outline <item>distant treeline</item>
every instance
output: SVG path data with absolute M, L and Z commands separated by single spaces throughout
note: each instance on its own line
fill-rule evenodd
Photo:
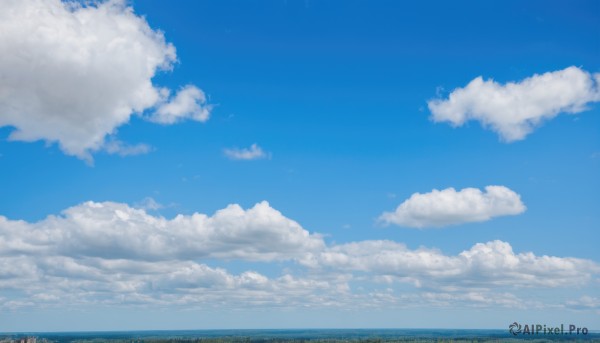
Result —
M 362 338 L 310 339 L 302 339 L 296 338 L 292 339 L 268 338 L 246 337 L 200 337 L 196 338 L 188 337 L 167 337 L 119 338 L 103 338 L 59 337 L 55 336 L 53 337 L 37 337 L 37 343 L 477 343 L 498 342 L 517 343 L 521 342 L 526 343 L 569 342 L 596 342 L 600 343 L 600 338 L 595 338 L 589 337 L 585 339 L 569 339 L 561 337 L 528 339 L 487 337 L 481 338 L 470 337 L 468 338 L 417 338 L 413 337 L 395 338 Z M 0 342 L 20 342 L 20 337 L 7 337 L 0 338 Z

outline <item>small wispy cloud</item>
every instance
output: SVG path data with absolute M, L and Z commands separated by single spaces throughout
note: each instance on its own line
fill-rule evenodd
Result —
M 148 210 L 155 211 L 164 208 L 164 206 L 151 197 L 145 197 L 145 198 L 141 200 L 141 201 L 134 204 L 134 207 L 148 211 Z
M 154 149 L 149 145 L 142 143 L 134 145 L 130 145 L 123 142 L 115 139 L 116 140 L 110 140 L 105 143 L 103 147 L 105 151 L 109 154 L 115 154 L 121 156 L 129 156 L 145 154 L 150 152 Z
M 192 85 L 187 85 L 177 92 L 178 93 L 169 100 L 167 98 L 163 103 L 158 106 L 156 111 L 153 115 L 149 117 L 149 120 L 156 123 L 170 125 L 185 120 L 192 120 L 201 122 L 205 122 L 209 119 L 212 106 L 207 104 L 206 96 L 202 90 Z M 169 96 L 170 91 L 167 89 L 163 89 L 165 98 Z
M 266 152 L 259 146 L 255 143 L 248 148 L 228 148 L 224 149 L 225 156 L 232 160 L 254 160 L 261 159 L 270 158 L 271 154 Z

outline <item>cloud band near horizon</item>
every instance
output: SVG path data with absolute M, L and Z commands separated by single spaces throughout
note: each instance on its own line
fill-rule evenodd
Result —
M 36 222 L 13 220 L 0 216 L 0 289 L 13 295 L 0 298 L 0 308 L 12 310 L 34 306 L 75 306 L 86 304 L 157 306 L 172 304 L 180 306 L 219 306 L 225 303 L 235 308 L 262 306 L 288 307 L 300 304 L 313 307 L 334 306 L 360 307 L 365 305 L 382 306 L 416 303 L 432 305 L 445 303 L 449 306 L 498 306 L 519 307 L 523 304 L 514 293 L 523 288 L 559 288 L 589 285 L 600 273 L 600 266 L 594 261 L 572 257 L 538 256 L 530 252 L 515 253 L 510 244 L 499 240 L 476 244 L 456 255 L 447 255 L 434 248 L 409 249 L 402 243 L 385 240 L 369 240 L 328 245 L 320 234 L 312 233 L 263 202 L 245 210 L 238 205 L 230 205 L 210 216 L 204 214 L 178 215 L 170 220 L 121 203 L 105 202 L 86 202 Z M 291 264 L 270 276 L 251 269 L 235 274 L 210 263 L 218 261 L 239 260 L 276 266 L 283 262 Z M 409 284 L 410 290 L 399 293 L 385 290 Z M 381 303 L 381 297 L 387 297 L 389 304 Z

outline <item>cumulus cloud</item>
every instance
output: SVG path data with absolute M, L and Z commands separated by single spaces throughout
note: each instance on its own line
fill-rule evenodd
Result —
M 204 214 L 178 215 L 171 219 L 153 215 L 125 204 L 110 202 L 87 202 L 36 222 L 13 220 L 0 216 L 0 310 L 17 310 L 24 307 L 107 305 L 114 306 L 246 307 L 341 307 L 345 308 L 434 306 L 523 307 L 523 301 L 509 292 L 529 287 L 539 288 L 584 286 L 600 273 L 600 266 L 592 261 L 569 257 L 539 256 L 529 252 L 515 253 L 508 242 L 496 241 L 478 244 L 453 256 L 431 248 L 408 249 L 404 244 L 391 241 L 363 241 L 327 246 L 319 235 L 311 233 L 264 202 L 246 210 L 233 204 L 209 216 Z M 272 276 L 257 272 L 251 267 L 236 273 L 210 264 L 233 259 L 245 260 L 243 266 L 268 265 L 270 271 L 281 269 Z
M 331 247 L 317 254 L 308 254 L 300 263 L 314 269 L 321 268 L 351 272 L 366 272 L 379 277 L 389 277 L 393 280 L 412 283 L 418 287 L 453 290 L 460 288 L 487 288 L 500 286 L 523 287 L 561 287 L 587 284 L 594 275 L 600 274 L 600 266 L 590 260 L 547 256 L 537 256 L 530 252 L 515 254 L 509 243 L 497 240 L 484 243 L 479 243 L 455 256 L 448 256 L 436 249 L 420 248 L 412 251 L 403 244 L 390 241 L 366 241 L 343 244 Z
M 189 84 L 173 97 L 169 97 L 170 90 L 153 86 L 152 79 L 157 71 L 171 69 L 176 59 L 175 46 L 166 42 L 162 33 L 151 28 L 143 17 L 137 15 L 121 0 L 112 0 L 85 5 L 57 0 L 7 0 L 2 3 L 3 9 L 0 13 L 0 48 L 4 53 L 0 54 L 0 126 L 13 127 L 9 140 L 56 142 L 64 153 L 91 161 L 91 152 L 103 149 L 124 154 L 138 153 L 144 149 L 124 149 L 106 142 L 104 137 L 115 133 L 118 127 L 128 122 L 133 114 L 151 113 L 145 117 L 160 123 L 169 124 L 185 119 L 204 121 L 208 119 L 210 106 L 206 106 L 204 92 Z
M 69 256 L 77 256 L 142 260 L 186 259 L 212 258 L 256 260 L 266 261 L 288 259 L 323 247 L 324 243 L 319 235 L 311 234 L 294 221 L 285 217 L 266 202 L 262 202 L 245 211 L 238 205 L 230 205 L 210 216 L 204 214 L 178 215 L 172 219 L 151 215 L 142 209 L 132 208 L 126 204 L 110 202 L 87 202 L 65 210 L 61 216 L 50 216 L 43 220 L 35 223 L 12 221 L 0 216 L 0 250 L 5 254 L 59 254 Z
M 234 160 L 252 160 L 268 158 L 271 154 L 266 153 L 261 147 L 256 144 L 252 144 L 249 148 L 244 148 L 240 149 L 238 148 L 224 149 L 224 153 L 227 158 Z
M 339 290 L 345 288 L 346 279 L 338 277 L 327 277 L 316 279 L 298 277 L 285 273 L 276 277 L 268 277 L 255 271 L 248 270 L 235 275 L 222 268 L 211 267 L 198 260 L 237 259 L 256 261 L 290 260 L 310 251 L 323 250 L 324 244 L 319 235 L 311 234 L 294 221 L 287 218 L 264 202 L 246 210 L 237 205 L 231 205 L 209 216 L 203 214 L 179 215 L 172 219 L 149 215 L 144 210 L 132 208 L 126 204 L 107 202 L 102 203 L 88 202 L 67 209 L 59 216 L 50 216 L 40 221 L 32 223 L 0 217 L 0 290 L 18 290 L 23 297 L 0 299 L 0 308 L 5 309 L 49 305 L 66 306 L 86 304 L 184 306 L 288 306 L 333 304 L 340 299 Z
M 448 122 L 454 126 L 461 126 L 469 120 L 475 120 L 499 134 L 504 141 L 509 142 L 523 139 L 544 121 L 551 119 L 562 113 L 574 114 L 584 111 L 590 103 L 600 101 L 600 73 L 592 74 L 576 67 L 572 66 L 562 70 L 534 75 L 518 82 L 509 82 L 503 85 L 491 80 L 485 80 L 481 77 L 474 78 L 465 88 L 458 88 L 451 92 L 447 99 L 434 99 L 428 102 L 428 106 L 432 114 L 431 119 L 436 122 Z
M 14 289 L 25 293 L 26 297 L 0 301 L 0 308 L 4 310 L 13 310 L 24 307 L 64 306 L 82 305 L 157 306 L 213 306 L 217 307 L 230 306 L 241 308 L 256 306 L 282 307 L 291 306 L 313 306 L 323 301 L 336 301 L 337 280 L 320 280 L 297 278 L 287 274 L 273 278 L 269 278 L 257 272 L 249 270 L 235 275 L 221 268 L 213 268 L 203 264 L 191 261 L 164 261 L 154 262 L 93 258 L 77 258 L 61 256 L 53 256 L 42 259 L 33 256 L 24 258 L 12 258 L 8 260 L 15 268 L 23 268 L 24 272 L 0 278 L 0 289 Z
M 163 124 L 172 124 L 185 119 L 189 119 L 197 121 L 204 122 L 208 120 L 210 115 L 211 106 L 206 104 L 206 97 L 203 91 L 192 85 L 187 85 L 179 91 L 171 101 L 160 104 L 154 114 L 149 118 L 151 121 Z
M 504 186 L 486 186 L 484 192 L 476 188 L 467 188 L 457 191 L 453 188 L 448 188 L 440 191 L 436 189 L 428 193 L 415 193 L 396 208 L 395 212 L 385 212 L 379 217 L 379 221 L 385 224 L 393 224 L 401 226 L 418 228 L 433 227 L 439 227 L 464 223 L 486 221 L 498 216 L 514 215 L 523 213 L 526 209 L 518 194 Z

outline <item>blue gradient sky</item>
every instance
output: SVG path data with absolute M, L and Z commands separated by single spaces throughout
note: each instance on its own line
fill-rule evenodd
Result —
M 35 222 L 87 201 L 111 201 L 135 206 L 148 197 L 165 206 L 151 213 L 169 218 L 196 212 L 209 214 L 235 203 L 246 209 L 263 200 L 310 232 L 322 233 L 328 245 L 369 240 L 389 240 L 406 244 L 409 249 L 434 248 L 454 256 L 478 243 L 496 240 L 508 242 L 516 253 L 580 258 L 600 263 L 600 177 L 600 108 L 593 101 L 585 111 L 545 121 L 523 140 L 507 143 L 474 120 L 461 127 L 431 121 L 427 101 L 447 95 L 479 76 L 502 84 L 575 66 L 590 73 L 600 72 L 600 3 L 593 1 L 414 1 L 278 1 L 132 1 L 134 12 L 145 17 L 151 28 L 164 31 L 165 39 L 176 47 L 178 60 L 172 71 L 160 72 L 153 78 L 154 84 L 176 90 L 189 83 L 201 87 L 214 107 L 207 123 L 187 121 L 170 126 L 157 125 L 134 116 L 116 132 L 120 141 L 152 145 L 151 153 L 125 157 L 95 152 L 93 167 L 61 151 L 56 143 L 8 141 L 12 126 L 0 127 L 0 214 L 12 220 Z M 589 309 L 486 307 L 440 307 L 429 304 L 412 308 L 257 308 L 244 306 L 209 310 L 197 304 L 189 308 L 174 305 L 145 308 L 121 306 L 37 306 L 0 313 L 0 331 L 39 330 L 320 327 L 446 327 L 503 328 L 515 320 L 556 323 L 575 321 L 591 328 L 599 320 L 600 304 Z M 375 223 L 383 211 L 392 211 L 415 192 L 426 193 L 436 189 L 472 187 L 482 189 L 488 185 L 503 185 L 518 193 L 528 210 L 519 215 L 498 217 L 488 221 L 421 230 Z M 563 303 L 586 296 L 600 303 L 598 273 L 586 285 L 551 288 L 497 288 L 497 292 L 512 292 L 522 298 Z M 202 262 L 236 274 L 251 269 L 275 278 L 286 268 L 307 274 L 294 262 L 259 262 L 215 259 Z M 247 148 L 254 142 L 270 154 L 270 158 L 248 161 L 226 159 L 224 148 Z M 0 289 L 1 298 L 17 298 L 13 290 Z M 413 286 L 393 284 L 395 293 Z

